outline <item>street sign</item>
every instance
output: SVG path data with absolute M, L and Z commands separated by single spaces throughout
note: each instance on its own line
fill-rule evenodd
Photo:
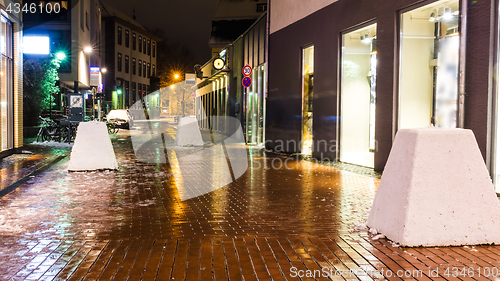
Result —
M 252 83 L 252 79 L 249 77 L 244 77 L 242 81 L 242 85 L 246 88 L 250 87 Z
M 248 65 L 247 65 L 243 67 L 242 72 L 244 76 L 250 76 L 252 73 L 252 68 Z

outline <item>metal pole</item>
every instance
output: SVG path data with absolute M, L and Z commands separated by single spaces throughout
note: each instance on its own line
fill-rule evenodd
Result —
M 185 89 L 183 89 L 183 94 L 182 109 L 182 117 L 185 117 Z

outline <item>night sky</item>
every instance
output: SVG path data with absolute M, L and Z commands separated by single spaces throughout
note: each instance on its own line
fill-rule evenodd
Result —
M 146 27 L 156 27 L 163 28 L 172 42 L 178 42 L 183 44 L 190 48 L 197 58 L 197 63 L 204 64 L 211 56 L 211 52 L 208 46 L 208 42 L 211 29 L 211 21 L 216 11 L 219 1 L 220 0 L 123 0 L 101 0 L 104 2 L 113 6 L 128 16 L 132 17 L 132 13 L 134 6 L 136 13 L 136 20 L 142 25 Z

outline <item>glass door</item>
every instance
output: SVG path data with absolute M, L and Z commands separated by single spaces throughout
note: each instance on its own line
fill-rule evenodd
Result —
M 303 59 L 302 68 L 302 124 L 301 153 L 307 155 L 311 155 L 313 150 L 313 103 L 314 81 L 314 46 L 309 46 L 302 49 L 302 61 Z
M 246 135 L 248 144 L 259 144 L 263 143 L 264 133 L 264 118 L 265 82 L 265 65 L 262 65 L 253 69 L 251 77 L 252 79 L 252 85 L 247 89 L 246 104 Z
M 376 149 L 375 132 L 376 87 L 377 49 L 376 45 L 377 39 L 377 24 L 373 24 L 342 34 L 341 82 L 341 91 L 340 130 L 340 161 L 373 168 L 374 166 L 374 153 Z
M 417 128 L 432 125 L 445 128 L 455 128 L 458 124 L 458 100 L 460 37 L 459 23 L 460 19 L 460 6 L 458 0 L 443 0 L 402 12 L 401 14 L 399 101 L 398 128 Z

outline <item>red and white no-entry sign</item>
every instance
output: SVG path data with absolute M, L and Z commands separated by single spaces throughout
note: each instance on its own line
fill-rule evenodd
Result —
M 243 67 L 242 72 L 244 76 L 250 76 L 252 73 L 252 68 L 248 65 L 247 65 Z

